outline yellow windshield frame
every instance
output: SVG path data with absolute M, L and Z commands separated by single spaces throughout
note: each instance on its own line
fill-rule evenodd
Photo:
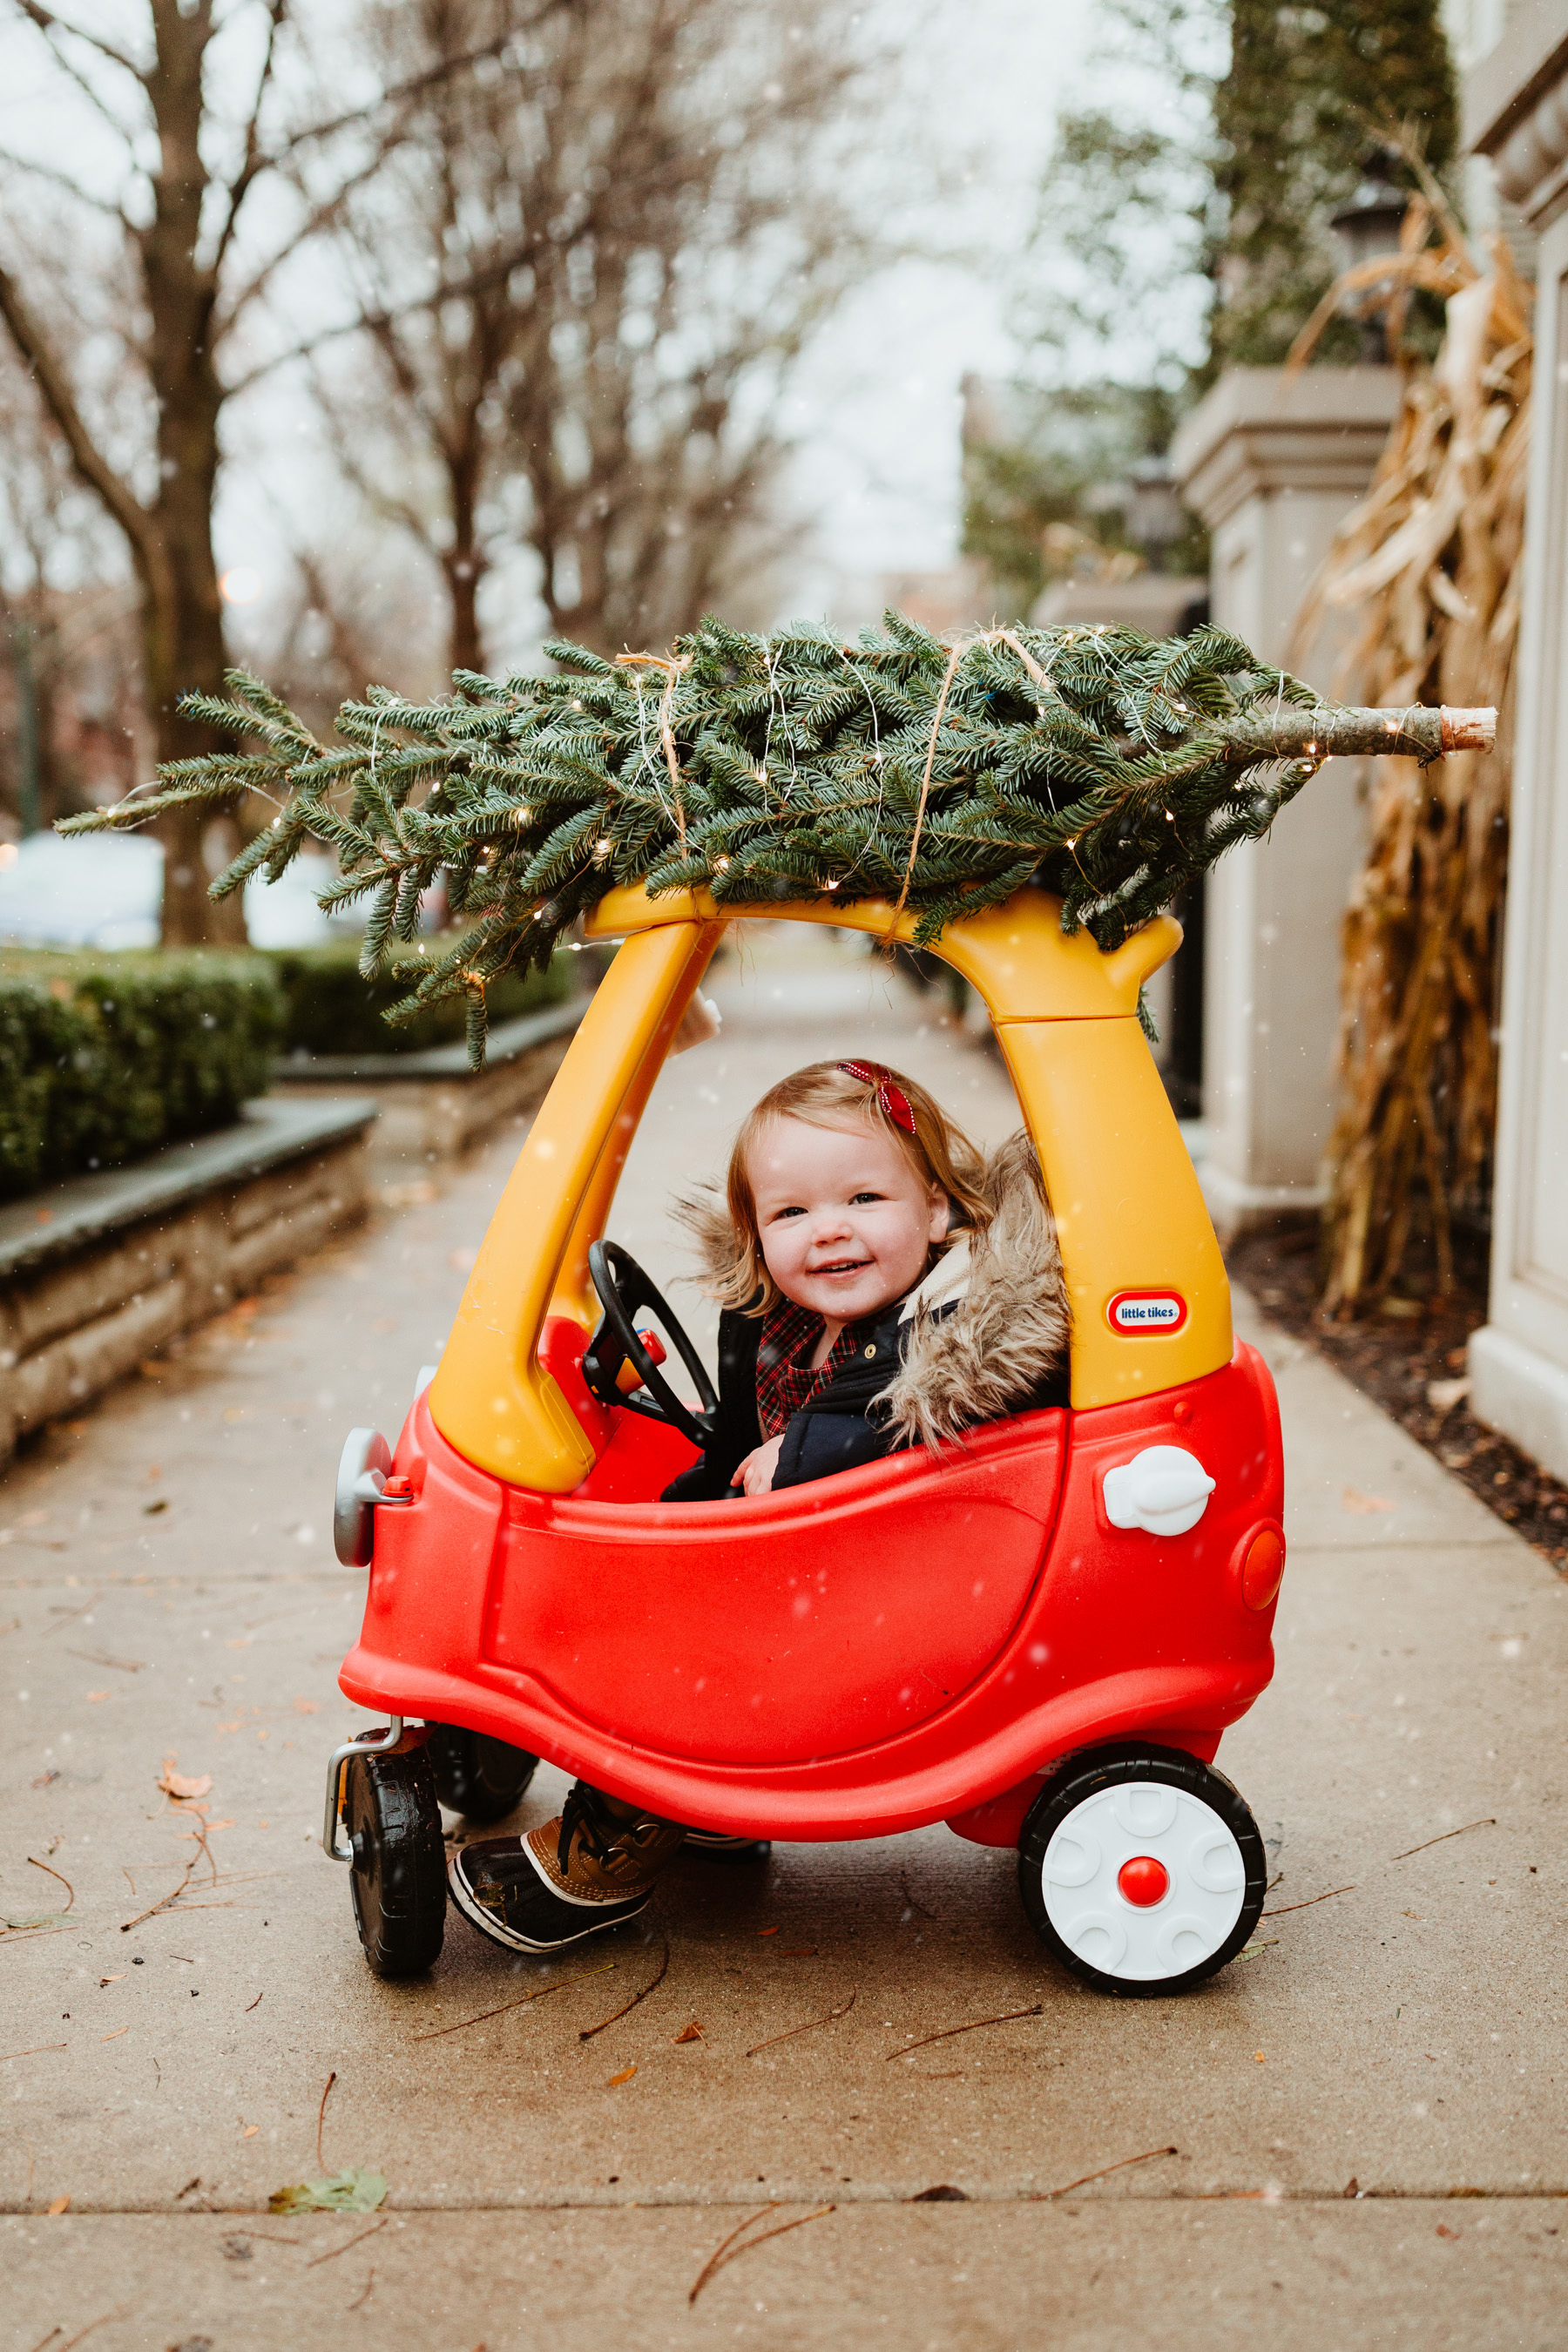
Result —
M 1136 1015 L 1140 986 L 1181 944 L 1181 925 L 1162 915 L 1106 955 L 1086 932 L 1061 933 L 1059 900 L 1033 888 L 946 929 L 932 949 L 977 990 L 996 1031 L 1055 1211 L 1072 1320 L 1070 1398 L 1075 1410 L 1137 1399 L 1222 1369 L 1233 1349 L 1227 1277 L 1194 1168 Z M 878 901 L 718 906 L 705 891 L 649 898 L 640 886 L 609 893 L 585 929 L 589 940 L 622 940 L 518 1157 L 477 1259 L 428 1396 L 438 1431 L 464 1457 L 510 1483 L 542 1492 L 570 1493 L 593 1467 L 594 1448 L 537 1353 L 546 1317 L 563 1313 L 589 1328 L 597 1313 L 586 1278 L 587 1248 L 605 1229 L 622 1167 L 672 1038 L 727 924 L 748 919 L 825 924 L 910 943 L 917 917 Z M 1110 1321 L 1111 1301 L 1125 1293 L 1174 1297 L 1184 1309 L 1179 1328 L 1121 1331 Z

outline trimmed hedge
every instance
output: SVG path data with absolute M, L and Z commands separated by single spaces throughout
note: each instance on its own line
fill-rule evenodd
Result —
M 466 1006 L 461 997 L 422 1009 L 405 1024 L 391 1027 L 383 1017 L 391 1005 L 407 995 L 449 943 L 432 941 L 428 958 L 415 945 L 394 944 L 376 977 L 367 981 L 358 972 L 359 942 L 349 939 L 308 948 L 265 951 L 282 988 L 286 1005 L 284 1051 L 347 1055 L 409 1053 L 461 1040 L 466 1033 Z M 489 983 L 487 1003 L 489 1027 L 563 1001 L 582 977 L 572 970 L 576 959 L 568 951 L 556 956 L 546 971 L 507 974 Z
M 68 1176 L 127 1162 L 171 1141 L 230 1124 L 246 1100 L 267 1091 L 282 1030 L 283 997 L 267 958 L 210 950 L 131 950 L 78 953 L 0 950 L 0 1199 L 15 1198 Z

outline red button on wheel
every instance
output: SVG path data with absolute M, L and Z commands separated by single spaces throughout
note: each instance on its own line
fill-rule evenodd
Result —
M 1169 1884 L 1168 1874 L 1163 1864 L 1154 1857 L 1146 1855 L 1132 1858 L 1123 1864 L 1118 1877 L 1119 1891 L 1129 1903 L 1139 1907 L 1147 1907 L 1158 1903 L 1164 1896 Z

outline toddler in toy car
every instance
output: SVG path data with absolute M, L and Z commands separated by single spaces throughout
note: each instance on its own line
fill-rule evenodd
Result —
M 725 1199 L 683 1202 L 679 1212 L 700 1244 L 710 1290 L 721 1302 L 719 1410 L 704 1456 L 664 1490 L 667 1503 L 763 1496 L 924 1444 L 934 1448 L 1004 1414 L 1067 1403 L 1067 1307 L 1054 1226 L 1032 1145 L 1021 1129 L 987 1160 L 918 1083 L 880 1065 L 858 1060 L 812 1065 L 774 1086 L 743 1122 L 731 1153 Z M 456 1904 L 489 1938 L 514 1949 L 551 1951 L 637 1915 L 684 1837 L 710 1851 L 758 1852 L 751 1842 L 691 1833 L 577 1782 L 558 1819 L 525 1838 L 483 1840 L 455 1855 L 449 1878 Z

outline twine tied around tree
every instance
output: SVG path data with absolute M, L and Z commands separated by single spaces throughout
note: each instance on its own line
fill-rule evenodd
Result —
M 1033 657 L 1011 629 L 997 627 L 959 638 L 952 646 L 937 700 L 918 803 L 910 848 L 901 887 L 884 943 L 893 942 L 913 881 L 929 796 L 939 735 L 949 691 L 963 656 L 975 646 L 1004 643 L 1016 655 L 1035 683 L 1054 694 L 1055 688 L 1048 674 Z
M 660 668 L 667 674 L 658 716 L 659 735 L 674 795 L 673 814 L 682 856 L 686 855 L 687 838 L 685 813 L 681 793 L 680 775 L 670 721 L 673 698 L 680 675 L 690 667 L 692 658 L 689 654 L 666 658 L 647 654 L 624 653 L 616 657 L 619 666 L 645 665 Z

